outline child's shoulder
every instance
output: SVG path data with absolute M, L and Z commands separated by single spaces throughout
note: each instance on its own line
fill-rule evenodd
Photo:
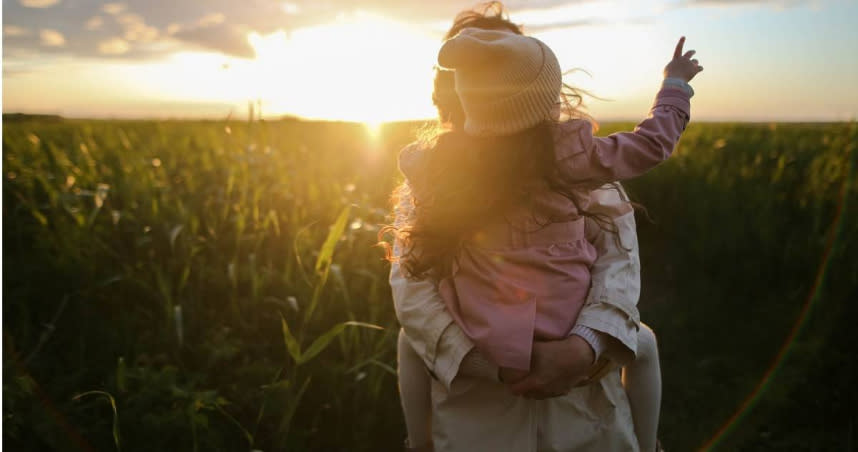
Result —
M 585 150 L 585 144 L 592 140 L 593 130 L 593 123 L 586 119 L 571 119 L 558 124 L 555 134 L 555 151 L 558 157 L 561 158 L 572 155 L 580 151 Z
M 562 135 L 570 134 L 571 135 L 577 135 L 583 133 L 587 133 L 592 134 L 593 130 L 593 123 L 587 119 L 575 118 L 559 123 L 556 130 Z

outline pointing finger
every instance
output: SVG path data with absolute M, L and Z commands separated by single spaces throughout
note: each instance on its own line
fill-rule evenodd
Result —
M 697 52 L 694 50 L 688 50 L 683 56 L 683 58 L 690 58 Z
M 685 40 L 685 38 L 683 35 L 679 40 L 676 46 L 674 54 L 674 58 L 680 58 L 682 54 L 682 51 Z

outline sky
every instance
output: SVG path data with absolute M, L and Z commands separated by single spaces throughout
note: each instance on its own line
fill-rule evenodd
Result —
M 2 0 L 3 112 L 57 114 L 70 117 L 125 118 L 247 118 L 249 101 L 258 102 L 265 117 L 296 116 L 315 119 L 348 120 L 377 124 L 385 121 L 430 118 L 436 114 L 431 102 L 433 68 L 443 35 L 457 13 L 476 3 L 447 0 L 424 1 L 354 0 L 127 0 L 119 3 L 96 0 Z M 858 119 L 858 4 L 851 0 L 513 0 L 505 2 L 512 22 L 524 25 L 526 32 L 544 41 L 555 51 L 564 69 L 584 69 L 568 76 L 567 81 L 598 96 L 585 101 L 590 113 L 599 121 L 643 119 L 647 112 L 678 37 L 687 36 L 686 49 L 695 49 L 704 70 L 691 83 L 696 93 L 692 101 L 692 118 L 707 121 L 838 121 Z

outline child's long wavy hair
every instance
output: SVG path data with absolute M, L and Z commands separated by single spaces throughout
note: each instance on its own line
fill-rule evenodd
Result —
M 546 121 L 514 135 L 498 137 L 473 137 L 464 132 L 464 112 L 455 90 L 453 72 L 436 69 L 433 97 L 442 124 L 422 140 L 427 152 L 425 165 L 411 182 L 412 188 L 404 183 L 393 192 L 392 201 L 396 208 L 405 205 L 411 209 L 411 215 L 399 215 L 404 220 L 400 224 L 383 228 L 380 235 L 391 231 L 402 246 L 399 261 L 410 277 L 440 279 L 451 275 L 453 262 L 463 243 L 488 221 L 499 220 L 513 207 L 527 207 L 540 184 L 570 199 L 578 208 L 578 214 L 595 219 L 602 229 L 617 233 L 616 225 L 605 215 L 588 212 L 580 208 L 573 191 L 582 185 L 566 182 L 560 177 L 554 155 L 556 121 Z M 522 29 L 508 20 L 505 9 L 500 2 L 491 2 L 476 9 L 459 13 L 444 39 L 449 39 L 465 28 L 502 29 L 522 35 Z M 560 119 L 585 118 L 596 124 L 582 106 L 584 92 L 564 84 L 559 103 Z M 540 224 L 571 220 L 571 218 L 539 219 Z M 394 261 L 390 246 L 382 242 L 389 260 Z M 419 200 L 412 191 L 415 187 L 419 190 Z

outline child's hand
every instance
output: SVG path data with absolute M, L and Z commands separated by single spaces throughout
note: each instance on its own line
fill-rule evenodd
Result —
M 512 384 L 522 380 L 529 374 L 529 371 L 504 367 L 499 368 L 499 376 L 502 383 L 508 384 Z
M 683 46 L 686 38 L 683 35 L 679 40 L 674 52 L 673 59 L 668 63 L 664 69 L 664 77 L 677 78 L 687 82 L 694 78 L 696 74 L 703 70 L 703 66 L 699 66 L 697 59 L 689 59 L 695 54 L 695 50 L 690 50 L 683 54 Z

